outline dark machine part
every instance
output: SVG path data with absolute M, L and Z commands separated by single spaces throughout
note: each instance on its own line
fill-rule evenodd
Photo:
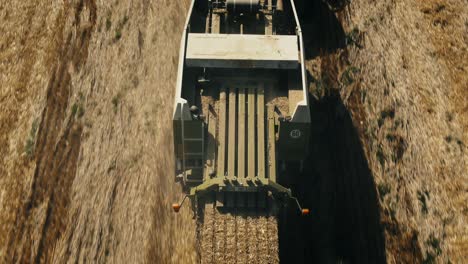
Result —
M 228 12 L 239 13 L 244 13 L 242 12 L 249 13 L 257 13 L 260 7 L 260 0 L 228 0 L 226 1 Z

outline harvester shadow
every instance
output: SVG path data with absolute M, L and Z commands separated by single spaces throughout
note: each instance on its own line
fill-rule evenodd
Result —
M 320 78 L 328 88 L 328 94 L 317 99 L 310 95 L 311 127 L 311 139 L 309 143 L 309 156 L 305 161 L 302 173 L 292 166 L 287 170 L 288 177 L 287 184 L 305 207 L 310 209 L 310 216 L 302 217 L 298 215 L 296 208 L 292 205 L 285 209 L 279 216 L 279 229 L 280 259 L 282 263 L 386 263 L 384 234 L 380 224 L 379 207 L 375 183 L 360 140 L 358 130 L 354 125 L 350 111 L 344 104 L 336 87 L 338 76 L 334 68 L 339 61 L 333 59 L 340 50 L 345 50 L 347 38 L 341 22 L 345 12 L 335 13 L 332 9 L 343 8 L 348 0 L 328 0 L 328 5 L 319 0 L 306 2 L 300 18 L 302 26 L 307 60 L 322 57 Z M 314 80 L 313 76 L 309 76 L 309 80 Z
M 279 232 L 280 246 L 280 258 L 282 263 L 340 263 L 386 263 L 384 239 L 380 223 L 379 210 L 375 184 L 356 128 L 354 127 L 350 113 L 341 100 L 339 94 L 325 96 L 322 100 L 311 99 L 311 109 L 312 125 L 309 157 L 304 163 L 303 173 L 289 171 L 288 174 L 294 176 L 290 186 L 304 206 L 310 208 L 311 215 L 306 217 L 299 216 L 294 206 L 289 206 L 280 216 Z
M 302 28 L 305 48 L 305 57 L 307 60 L 312 59 L 324 53 L 331 53 L 346 46 L 346 35 L 342 26 L 337 17 L 337 14 L 332 11 L 328 5 L 321 1 L 306 1 L 304 5 L 304 11 L 300 12 L 300 20 Z M 344 2 L 344 0 L 336 0 L 332 2 Z

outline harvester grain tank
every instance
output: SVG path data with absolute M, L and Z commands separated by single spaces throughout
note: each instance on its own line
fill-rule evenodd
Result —
M 194 207 L 203 199 L 213 199 L 218 207 L 267 208 L 269 200 L 279 201 L 294 200 L 303 214 L 308 214 L 308 209 L 302 209 L 290 190 L 278 183 L 279 165 L 294 161 L 299 162 L 305 159 L 309 139 L 310 117 L 304 60 L 304 50 L 301 29 L 293 0 L 193 0 L 189 12 L 182 38 L 173 117 L 174 147 L 177 179 L 182 182 L 187 192 L 186 198 L 190 198 Z M 178 212 L 182 203 L 172 205 Z

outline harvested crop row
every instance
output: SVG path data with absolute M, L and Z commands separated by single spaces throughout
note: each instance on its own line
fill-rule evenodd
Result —
M 278 238 L 278 227 L 277 218 L 264 212 L 257 212 L 235 209 L 228 212 L 222 212 L 212 204 L 206 204 L 198 223 L 199 245 L 199 254 L 200 262 L 205 264 L 212 263 L 279 263 Z

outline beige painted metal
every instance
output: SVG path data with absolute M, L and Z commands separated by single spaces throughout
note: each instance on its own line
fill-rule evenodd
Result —
M 288 115 L 292 116 L 294 113 L 298 104 L 302 102 L 305 98 L 304 99 L 304 94 L 302 89 L 302 85 L 301 76 L 297 72 L 293 72 L 288 74 L 288 89 L 289 109 L 289 113 Z
M 219 67 L 224 68 L 228 67 L 251 68 L 270 68 L 297 69 L 299 65 L 299 52 L 297 36 L 293 35 L 259 35 L 219 34 L 210 34 L 190 33 L 188 36 L 186 60 L 187 66 L 202 67 Z
M 264 91 L 264 85 L 262 82 L 257 89 L 257 142 L 258 146 L 257 153 L 258 160 L 257 164 L 258 168 L 258 174 L 257 176 L 261 178 L 265 178 L 265 114 Z
M 235 177 L 236 145 L 236 131 L 237 133 L 236 126 L 236 88 L 230 86 L 229 91 L 229 95 L 228 128 L 228 157 L 227 155 L 228 163 L 228 177 Z
M 240 88 L 239 90 L 238 101 L 239 105 L 238 106 L 239 111 L 238 118 L 238 171 L 237 175 L 240 179 L 245 177 L 245 158 L 246 160 L 245 151 L 246 151 L 245 144 L 246 143 L 245 138 L 245 132 L 246 126 L 245 113 L 246 115 L 245 109 L 246 97 L 245 88 Z
M 248 110 L 247 114 L 248 118 L 248 154 L 247 158 L 248 162 L 248 172 L 247 177 L 256 177 L 255 166 L 255 141 L 256 143 L 255 134 L 255 88 L 248 88 Z
M 285 10 L 283 8 L 283 1 L 281 0 L 277 0 L 276 9 L 277 11 L 281 11 Z
M 208 136 L 207 147 L 206 159 L 205 168 L 204 179 L 206 180 L 210 178 L 210 174 L 211 172 L 215 172 L 215 165 L 216 156 L 215 158 L 216 148 L 216 118 L 215 111 L 214 109 L 210 110 L 210 106 L 209 105 L 207 113 L 208 113 L 208 135 L 212 136 Z
M 273 35 L 273 20 L 272 15 L 265 15 L 265 35 Z
M 268 114 L 268 175 L 269 179 L 275 182 L 276 182 L 276 149 L 275 145 L 276 141 L 275 130 L 275 122 L 274 109 L 274 105 L 269 105 L 267 110 Z
M 225 175 L 225 164 L 226 130 L 226 90 L 223 86 L 220 91 L 219 108 L 219 113 L 218 120 L 219 124 L 218 131 L 218 167 L 218 177 L 224 177 Z
M 212 19 L 211 32 L 214 34 L 219 34 L 220 32 L 221 22 L 221 18 L 219 14 L 215 13 L 214 12 Z

